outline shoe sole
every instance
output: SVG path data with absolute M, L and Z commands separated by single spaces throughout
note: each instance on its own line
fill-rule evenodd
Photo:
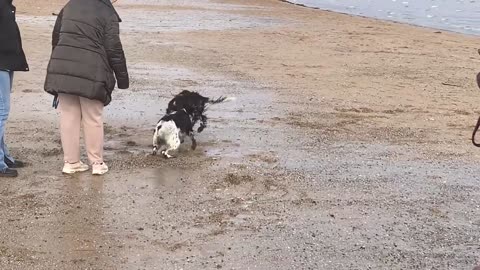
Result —
M 108 169 L 104 171 L 93 171 L 92 169 L 92 175 L 102 175 L 106 174 L 109 170 Z
M 88 169 L 74 170 L 62 170 L 62 173 L 67 174 L 74 174 L 76 173 L 88 171 L 90 169 L 86 168 Z

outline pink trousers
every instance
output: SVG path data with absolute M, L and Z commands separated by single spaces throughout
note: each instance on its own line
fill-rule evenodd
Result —
M 70 163 L 75 163 L 80 161 L 80 131 L 83 124 L 85 144 L 89 161 L 92 164 L 99 163 L 103 163 L 104 130 L 103 125 L 103 114 L 104 104 L 99 101 L 71 95 L 59 94 L 60 127 L 61 139 L 64 156 L 64 161 Z

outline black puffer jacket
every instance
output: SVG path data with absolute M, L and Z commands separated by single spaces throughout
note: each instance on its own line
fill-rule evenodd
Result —
M 119 26 L 120 18 L 109 0 L 70 0 L 60 13 L 54 28 L 52 39 L 53 52 L 48 67 L 45 85 L 45 91 L 54 95 L 61 93 L 75 95 L 100 101 L 107 105 L 111 102 L 111 94 L 115 86 L 115 75 L 120 89 L 125 89 L 129 87 L 129 81 L 125 57 L 119 35 Z
M 0 70 L 21 71 L 28 71 L 28 66 L 24 52 L 23 53 L 21 38 L 19 29 L 16 23 L 16 15 L 15 17 L 16 9 L 12 4 L 12 0 L 0 0 Z

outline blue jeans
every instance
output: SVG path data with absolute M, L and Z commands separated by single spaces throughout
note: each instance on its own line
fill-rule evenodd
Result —
M 5 126 L 8 119 L 9 114 L 10 110 L 10 95 L 12 87 L 13 76 L 13 72 L 11 72 L 0 70 L 0 171 L 8 168 L 5 162 L 6 158 L 14 164 L 14 159 L 10 155 L 7 146 L 4 141 L 5 133 Z

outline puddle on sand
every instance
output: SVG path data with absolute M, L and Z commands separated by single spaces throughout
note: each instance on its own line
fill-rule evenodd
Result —
M 225 158 L 230 159 L 240 159 L 244 156 L 246 151 L 242 150 L 243 149 L 239 147 L 237 148 L 233 148 L 229 149 L 223 148 L 209 148 L 203 152 L 207 155 L 205 156 L 211 157 L 215 159 Z
M 131 32 L 168 32 L 187 31 L 210 30 L 215 31 L 231 29 L 250 29 L 260 27 L 265 27 L 279 25 L 283 22 L 281 20 L 265 17 L 254 17 L 214 11 L 190 10 L 177 10 L 167 11 L 145 10 L 135 10 L 129 9 L 120 11 L 123 22 L 121 26 L 122 31 Z M 151 18 L 159 18 L 154 20 Z
M 180 184 L 184 178 L 186 174 L 184 170 L 182 169 L 170 167 L 164 167 L 160 168 L 148 169 L 143 170 L 138 173 L 138 177 L 136 182 L 140 184 L 147 185 L 153 188 L 165 188 L 172 187 L 176 186 Z
M 272 91 L 251 81 L 240 80 L 233 75 L 204 73 L 182 67 L 159 65 L 160 59 L 151 59 L 150 62 L 130 63 L 129 68 L 131 76 L 131 89 L 114 91 L 112 104 L 106 108 L 106 122 L 113 127 L 128 126 L 128 130 L 120 134 L 118 130 L 113 131 L 111 141 L 106 143 L 106 147 L 121 154 L 138 154 L 144 151 L 150 153 L 149 141 L 151 141 L 152 129 L 165 112 L 166 105 L 173 95 L 182 90 L 199 91 L 202 95 L 214 98 L 222 95 L 238 97 L 236 102 L 211 106 L 208 111 L 209 127 L 197 137 L 200 147 L 209 142 L 215 142 L 213 146 L 205 146 L 206 156 L 238 160 L 249 154 L 269 150 L 265 140 L 271 135 L 270 143 L 282 144 L 282 136 L 268 127 L 262 126 L 261 121 L 271 118 L 274 113 L 270 107 Z M 250 17 L 221 11 L 236 8 L 231 6 L 205 1 L 155 1 L 151 0 L 139 1 L 127 0 L 118 6 L 119 12 L 124 21 L 121 25 L 122 31 L 136 31 L 140 32 L 210 30 L 235 29 L 274 25 L 280 22 L 267 17 Z M 181 9 L 149 10 L 139 7 L 137 10 L 134 6 L 148 4 L 162 6 L 168 5 L 185 6 L 205 6 L 207 10 Z M 36 17 L 23 15 L 21 19 L 25 24 L 53 26 L 55 16 Z M 133 146 L 124 144 L 124 140 L 131 140 L 137 144 Z M 126 42 L 126 51 L 130 43 Z M 227 143 L 223 141 L 229 141 L 234 143 Z
M 173 6 L 188 7 L 205 9 L 220 10 L 236 10 L 257 9 L 261 9 L 264 7 L 230 4 L 224 3 L 214 2 L 207 0 L 184 0 L 180 1 L 176 0 L 123 0 L 117 3 L 117 7 L 128 6 L 142 5 L 151 6 L 168 6 L 172 7 Z
M 197 91 L 207 97 L 231 96 L 236 97 L 235 101 L 210 106 L 207 112 L 209 118 L 208 127 L 201 133 L 196 135 L 199 147 L 209 157 L 228 159 L 240 159 L 244 156 L 259 151 L 266 151 L 268 146 L 263 142 L 272 132 L 270 127 L 261 125 L 261 121 L 271 118 L 271 91 L 250 81 L 239 80 L 233 77 L 217 74 L 202 74 L 190 69 L 179 67 L 165 66 L 154 63 L 133 64 L 130 70 L 132 77 L 132 89 L 114 92 L 114 101 L 106 111 L 107 123 L 116 126 L 121 126 L 128 122 L 128 139 L 137 142 L 137 147 L 126 147 L 120 142 L 111 142 L 112 149 L 123 149 L 137 151 L 151 151 L 150 147 L 143 149 L 146 145 L 150 145 L 153 127 L 163 115 L 168 102 L 180 89 L 184 90 Z M 281 140 L 282 136 L 275 136 L 269 141 L 276 141 Z M 187 151 L 180 154 L 191 155 Z
M 246 16 L 225 12 L 226 11 L 250 9 L 257 9 L 260 7 L 248 7 L 237 5 L 214 3 L 207 1 L 154 1 L 142 0 L 140 1 L 123 1 L 118 4 L 116 8 L 122 19 L 121 28 L 121 32 L 164 32 L 187 31 L 210 30 L 217 31 L 231 29 L 250 29 L 258 27 L 267 27 L 281 24 L 285 22 L 276 18 Z M 35 16 L 18 14 L 17 19 L 18 23 L 23 26 L 44 27 L 53 28 L 57 17 L 52 15 L 50 16 Z M 146 9 L 145 5 L 164 7 L 171 7 L 171 9 Z M 181 9 L 184 7 L 200 8 L 196 10 Z M 134 7 L 138 4 L 138 8 Z
M 71 182 L 88 183 L 96 183 L 102 187 L 97 189 L 92 193 L 99 197 L 112 196 L 112 194 L 144 194 L 142 202 L 148 202 L 150 196 L 159 197 L 163 192 L 176 190 L 185 185 L 192 171 L 184 168 L 177 168 L 162 164 L 162 167 L 156 168 L 140 168 L 130 171 L 127 176 L 120 171 L 114 170 L 102 176 L 93 176 L 88 173 L 75 175 L 74 177 L 68 177 L 67 179 L 71 178 Z M 80 192 L 92 189 L 91 187 L 80 188 Z

